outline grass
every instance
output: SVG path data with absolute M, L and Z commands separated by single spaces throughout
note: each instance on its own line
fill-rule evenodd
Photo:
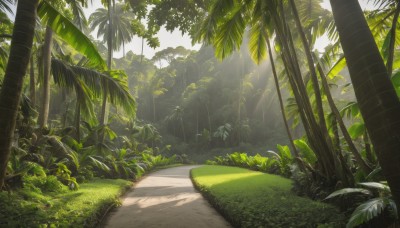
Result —
M 310 199 L 300 197 L 291 192 L 292 184 L 291 180 L 275 175 L 252 171 L 240 168 L 220 166 L 204 166 L 192 170 L 191 173 L 194 184 L 213 205 L 236 227 L 342 227 L 345 219 L 338 209 L 330 205 L 310 200 Z
M 79 191 L 72 191 L 65 189 L 58 193 L 34 191 L 27 189 L 21 189 L 17 191 L 9 193 L 5 192 L 0 192 L 0 227 L 94 227 L 99 221 L 103 215 L 111 206 L 119 204 L 118 197 L 132 185 L 132 182 L 120 180 L 97 179 L 92 182 L 81 184 Z

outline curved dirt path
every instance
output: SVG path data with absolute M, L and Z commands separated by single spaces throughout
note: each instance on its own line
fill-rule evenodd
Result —
M 126 227 L 149 228 L 153 227 L 178 228 L 218 228 L 231 227 L 227 221 L 213 208 L 209 204 L 194 188 L 190 179 L 189 174 L 190 170 L 198 166 L 183 166 L 163 170 L 150 174 L 134 186 L 133 190 L 126 195 L 121 206 L 111 213 L 105 223 L 104 227 L 108 228 L 115 227 Z

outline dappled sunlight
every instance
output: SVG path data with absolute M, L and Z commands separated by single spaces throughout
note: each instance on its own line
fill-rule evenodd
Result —
M 151 196 L 151 198 L 147 197 L 130 197 L 125 199 L 123 204 L 122 207 L 128 207 L 134 205 L 135 205 L 139 208 L 146 208 L 156 206 L 160 206 L 161 208 L 163 204 L 167 204 L 168 202 L 169 206 L 167 207 L 176 207 L 185 205 L 201 198 L 201 195 L 197 194 L 189 193 L 181 193 L 179 194 L 167 194 L 164 196 Z M 160 202 L 164 203 L 160 204 Z
M 222 227 L 228 227 L 228 225 L 207 203 L 200 194 L 194 189 L 189 176 L 189 170 L 196 166 L 188 166 L 186 167 L 172 168 L 152 174 L 145 178 L 136 185 L 134 190 L 126 195 L 121 207 L 112 215 L 107 223 L 107 227 L 124 227 L 134 223 L 138 227 L 213 227 L 217 228 Z
M 369 181 L 386 185 L 387 193 L 371 192 L 371 196 L 385 197 L 383 205 L 372 210 L 359 211 L 367 198 L 353 197 L 346 204 L 347 227 L 372 226 L 388 218 L 388 224 L 397 219 L 390 213 L 400 206 L 400 118 L 400 0 L 269 0 L 229 1 L 221 0 L 169 1 L 124 0 L 0 0 L 0 191 L 10 191 L 9 197 L 0 193 L 0 227 L 63 227 L 67 223 L 77 227 L 94 227 L 104 212 L 117 205 L 121 207 L 113 212 L 108 225 L 112 227 L 229 227 L 200 195 L 199 190 L 219 207 L 225 202 L 237 227 L 315 227 L 343 223 L 346 217 L 334 222 L 329 216 L 339 214 L 333 207 L 318 203 L 335 190 L 340 194 L 360 191 L 347 189 Z M 312 201 L 299 196 L 307 195 Z
M 207 175 L 199 177 L 197 178 L 200 180 L 208 180 L 209 183 L 213 185 L 215 184 L 226 183 L 224 182 L 235 181 L 244 178 L 260 176 L 264 175 L 265 174 L 255 172 L 255 173 L 248 174 L 250 173 L 242 174 L 225 174 Z

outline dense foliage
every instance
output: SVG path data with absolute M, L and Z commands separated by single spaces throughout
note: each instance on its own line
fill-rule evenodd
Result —
M 65 227 L 69 226 L 80 227 L 94 227 L 104 215 L 109 208 L 120 204 L 118 197 L 130 187 L 132 183 L 124 180 L 104 180 L 97 179 L 89 183 L 82 184 L 79 191 L 70 191 L 55 179 L 49 177 L 43 186 L 40 179 L 30 177 L 26 182 L 26 188 L 10 193 L 4 192 L 0 192 L 0 202 L 2 206 L 0 209 L 0 227 Z
M 152 1 L 148 0 L 100 1 L 104 5 L 88 17 L 82 9 L 91 3 L 85 0 L 47 0 L 18 1 L 16 20 L 10 20 L 12 0 L 0 0 L 0 166 L 0 188 L 10 190 L 19 189 L 23 186 L 33 186 L 31 191 L 41 191 L 49 187 L 57 189 L 59 182 L 73 190 L 94 177 L 136 179 L 154 166 L 194 160 L 200 162 L 218 156 L 215 163 L 242 167 L 274 173 L 293 178 L 296 192 L 320 199 L 336 190 L 353 188 L 358 183 L 368 182 L 387 183 L 391 191 L 391 198 L 398 207 L 400 203 L 400 132 L 399 128 L 400 104 L 399 100 L 400 90 L 398 22 L 400 11 L 400 2 L 392 0 L 369 1 L 374 7 L 363 13 L 356 0 L 331 0 L 331 11 L 322 7 L 322 1 L 238 0 Z M 178 29 L 183 32 L 189 32 L 194 41 L 204 43 L 200 50 L 193 51 L 180 47 L 162 49 L 149 59 L 125 49 L 135 35 L 142 38 L 142 43 L 154 48 L 160 44 L 155 35 L 163 25 L 169 30 Z M 386 199 L 384 206 L 377 201 L 373 206 L 383 206 L 372 215 L 392 216 Z M 320 38 L 329 38 L 330 43 L 324 50 L 316 45 Z M 114 51 L 123 49 L 123 57 L 114 59 Z M 362 201 L 356 201 L 352 208 L 356 208 Z M 98 41 L 92 37 L 96 29 Z

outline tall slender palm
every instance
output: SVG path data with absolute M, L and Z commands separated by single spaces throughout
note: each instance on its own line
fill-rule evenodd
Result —
M 326 137 L 329 137 L 328 131 L 325 120 L 321 93 L 317 75 L 317 71 L 309 43 L 311 41 L 306 38 L 306 34 L 303 28 L 302 21 L 301 23 L 299 15 L 295 1 L 291 0 L 289 2 L 293 13 L 295 22 L 300 35 L 301 41 L 305 52 L 313 86 L 317 105 L 317 109 L 320 127 Z M 354 156 L 358 163 L 361 167 L 366 173 L 369 173 L 373 170 L 368 165 L 362 158 L 360 154 L 354 146 L 351 141 L 348 141 Z M 338 111 L 333 109 L 337 109 L 333 102 L 329 102 L 331 108 L 334 113 L 338 114 Z M 332 142 L 330 138 L 328 138 L 327 141 L 329 146 L 332 148 L 333 146 Z M 323 71 L 319 71 L 322 81 L 324 78 Z M 336 115 L 336 118 L 342 123 L 340 116 Z M 325 89 L 325 91 L 329 96 L 330 91 Z M 314 4 L 318 4 L 319 2 L 315 0 Z M 347 133 L 343 130 L 344 134 Z
M 122 45 L 123 49 L 126 43 L 131 41 L 133 37 L 134 32 L 131 25 L 131 20 L 133 20 L 133 14 L 125 9 L 124 5 L 120 4 L 115 5 L 111 0 L 104 2 L 107 3 L 107 9 L 98 9 L 89 17 L 90 25 L 93 30 L 96 28 L 98 29 L 97 37 L 103 37 L 104 42 L 106 42 L 108 50 L 107 65 L 109 70 L 111 70 L 112 66 L 113 51 L 119 51 Z M 107 123 L 107 99 L 103 97 L 102 111 L 101 113 L 100 124 L 103 125 Z
M 7 164 L 11 149 L 19 103 L 21 95 L 23 79 L 24 77 L 29 63 L 34 34 L 36 18 L 36 11 L 38 4 L 38 0 L 19 0 L 18 2 L 13 34 L 11 43 L 10 54 L 2 87 L 0 93 L 0 175 L 0 188 L 2 188 L 4 184 L 4 180 Z
M 113 51 L 118 51 L 122 48 L 124 49 L 126 43 L 129 43 L 133 39 L 134 31 L 131 23 L 134 19 L 133 12 L 127 11 L 126 7 L 122 4 L 118 4 L 114 6 L 111 5 L 112 12 L 111 17 L 111 23 L 113 28 L 111 32 L 112 42 L 112 47 L 111 45 Z M 107 44 L 110 34 L 108 27 L 109 19 L 109 9 L 99 8 L 90 16 L 89 20 L 91 29 L 93 30 L 98 28 L 97 37 L 103 37 L 103 41 Z
M 400 101 L 389 78 L 387 70 L 366 21 L 358 1 L 354 0 L 330 0 L 332 10 L 342 46 L 347 62 L 358 103 L 367 128 L 377 154 L 378 159 L 398 207 L 400 207 L 400 121 L 398 117 L 400 116 Z
M 34 106 L 36 105 L 36 87 L 35 89 L 36 84 L 35 73 L 34 63 L 34 59 L 35 58 L 31 57 L 30 62 L 30 84 L 29 90 L 30 88 L 30 93 L 29 97 L 31 101 Z
M 51 53 L 53 41 L 53 33 L 52 29 L 48 26 L 47 25 L 46 30 L 44 42 L 42 53 L 43 71 L 42 99 L 41 106 L 41 110 L 39 116 L 39 127 L 42 128 L 46 127 L 48 119 L 50 102 L 50 81 L 51 59 Z
M 271 34 L 276 34 L 277 39 L 282 51 L 281 55 L 286 71 L 298 108 L 301 119 L 307 134 L 309 143 L 318 158 L 320 169 L 320 176 L 330 184 L 335 184 L 337 178 L 341 180 L 344 185 L 351 185 L 353 181 L 352 176 L 342 157 L 335 155 L 330 137 L 324 129 L 325 125 L 325 121 L 318 122 L 313 110 L 302 74 L 304 73 L 299 63 L 297 49 L 294 43 L 295 42 L 289 24 L 292 15 L 287 15 L 288 11 L 286 3 L 282 1 L 271 0 L 265 1 L 256 0 L 252 1 L 235 1 L 216 1 L 213 6 L 200 31 L 200 38 L 213 44 L 216 48 L 216 53 L 217 57 L 223 58 L 241 45 L 246 25 L 259 28 L 260 23 L 269 23 L 273 25 Z M 255 46 L 261 48 L 250 51 L 255 55 L 266 56 L 266 38 L 256 40 Z M 261 36 L 265 36 L 265 32 L 262 30 Z
M 43 128 L 47 125 L 47 121 L 49 112 L 50 96 L 50 83 L 51 61 L 51 57 L 53 37 L 53 33 L 55 33 L 70 45 L 90 59 L 92 63 L 101 69 L 104 68 L 104 61 L 90 40 L 84 35 L 82 31 L 58 11 L 50 4 L 45 1 L 42 1 L 38 8 L 39 16 L 42 20 L 42 23 L 46 25 L 46 33 L 43 48 L 43 89 L 41 107 L 41 111 L 39 117 L 39 127 Z

